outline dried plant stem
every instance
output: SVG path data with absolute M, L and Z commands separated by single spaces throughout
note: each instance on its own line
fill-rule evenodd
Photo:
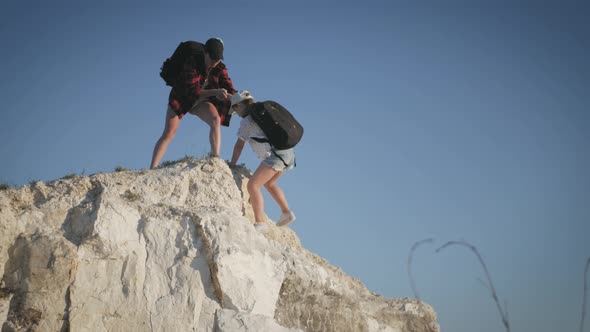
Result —
M 477 257 L 484 270 L 487 279 L 488 285 L 488 289 L 491 293 L 491 295 L 494 300 L 496 304 L 502 320 L 507 332 L 510 332 L 510 328 L 508 318 L 507 306 L 505 303 L 506 309 L 503 310 L 501 306 L 491 278 L 490 274 L 484 261 L 476 247 L 464 241 L 449 241 L 442 246 L 436 250 L 437 253 L 449 246 L 454 245 L 461 245 L 466 247 L 472 251 Z
M 580 327 L 580 332 L 583 332 L 584 328 L 584 324 L 586 308 L 587 288 L 588 271 L 590 266 L 590 257 L 588 257 L 585 268 L 584 279 L 583 296 L 582 309 L 582 313 Z
M 408 258 L 407 267 L 409 279 L 411 284 L 412 290 L 416 299 L 420 302 L 420 298 L 416 287 L 415 280 L 414 276 L 413 275 L 411 267 L 413 259 L 413 254 L 417 247 L 418 247 L 423 244 L 428 243 L 432 243 L 434 239 L 430 238 L 429 238 L 424 240 L 416 242 L 411 248 Z

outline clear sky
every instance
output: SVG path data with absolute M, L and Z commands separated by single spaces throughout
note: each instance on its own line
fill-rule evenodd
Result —
M 21 186 L 33 180 L 50 181 L 70 173 L 110 172 L 118 165 L 133 169 L 148 168 L 154 144 L 162 131 L 169 89 L 159 77 L 159 67 L 181 41 L 221 37 L 226 44 L 225 61 L 236 88 L 250 90 L 258 100 L 274 99 L 289 108 L 306 128 L 304 138 L 296 149 L 298 166 L 282 178 L 281 184 L 298 219 L 293 225 L 304 246 L 362 281 L 369 289 L 388 297 L 413 297 L 405 266 L 411 246 L 418 240 L 434 237 L 435 243 L 417 248 L 413 268 L 421 298 L 435 307 L 443 332 L 503 331 L 495 304 L 477 279 L 485 276 L 474 255 L 462 247 L 451 247 L 437 254 L 434 250 L 447 241 L 464 239 L 478 247 L 491 271 L 499 297 L 507 301 L 512 331 L 578 331 L 581 314 L 584 264 L 590 253 L 590 12 L 588 2 L 494 1 L 433 2 L 385 1 L 326 2 L 314 1 L 217 2 L 213 5 L 195 5 L 203 1 L 70 1 L 3 1 L 0 7 L 0 142 L 0 182 Z M 204 155 L 209 150 L 206 125 L 194 116 L 186 116 L 163 160 Z M 235 118 L 231 127 L 222 129 L 222 157 L 229 160 L 239 122 Z M 253 169 L 259 163 L 248 147 L 240 159 Z M 267 213 L 278 218 L 279 211 L 267 194 Z

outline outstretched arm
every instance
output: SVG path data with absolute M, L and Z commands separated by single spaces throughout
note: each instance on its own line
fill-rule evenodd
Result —
M 242 151 L 245 144 L 245 141 L 241 140 L 243 139 L 238 138 L 234 146 L 232 158 L 230 162 L 230 165 L 235 166 L 240 156 Z

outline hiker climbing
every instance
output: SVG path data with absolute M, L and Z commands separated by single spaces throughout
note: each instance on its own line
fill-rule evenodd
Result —
M 274 101 L 256 102 L 248 91 L 241 91 L 232 95 L 230 113 L 235 112 L 242 118 L 238 132 L 238 138 L 234 146 L 233 153 L 230 163 L 231 168 L 235 166 L 247 141 L 261 162 L 248 183 L 248 191 L 255 218 L 255 228 L 260 232 L 264 233 L 268 231 L 269 227 L 265 217 L 263 197 L 260 187 L 264 186 L 281 209 L 282 213 L 278 222 L 277 226 L 285 226 L 292 222 L 296 219 L 294 214 L 290 209 L 284 193 L 276 183 L 286 170 L 292 169 L 295 165 L 295 158 L 294 147 L 299 141 L 303 133 L 303 128 L 286 109 Z
M 186 41 L 181 43 L 174 52 L 172 56 L 166 60 L 162 66 L 160 75 L 171 88 L 165 120 L 165 129 L 155 145 L 151 162 L 152 170 L 158 166 L 169 144 L 175 135 L 181 119 L 188 113 L 195 115 L 205 122 L 210 127 L 209 138 L 211 148 L 208 156 L 219 156 L 221 143 L 221 125 L 229 126 L 231 115 L 229 115 L 230 99 L 231 95 L 236 92 L 223 61 L 224 45 L 220 38 L 211 38 L 204 45 L 194 41 Z

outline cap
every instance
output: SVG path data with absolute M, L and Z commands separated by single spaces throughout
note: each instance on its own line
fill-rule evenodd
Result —
M 223 57 L 224 45 L 222 40 L 218 38 L 211 38 L 206 42 L 205 47 L 205 49 L 211 58 L 211 59 L 216 60 L 223 59 Z
M 231 96 L 231 102 L 230 109 L 229 113 L 231 114 L 234 113 L 233 106 L 245 100 L 249 99 L 253 99 L 253 96 L 249 93 L 251 92 L 244 90 L 240 90 L 242 91 L 237 92 Z

